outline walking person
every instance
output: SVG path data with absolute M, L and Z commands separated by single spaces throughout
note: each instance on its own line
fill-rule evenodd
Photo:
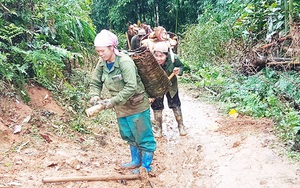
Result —
M 143 22 L 141 25 L 141 27 L 145 30 L 146 34 L 149 34 L 153 32 L 153 31 L 150 26 L 149 24 L 148 26 L 146 22 Z
M 131 50 L 135 50 L 139 48 L 141 46 L 141 42 L 142 38 L 146 35 L 146 33 L 144 29 L 140 29 L 140 31 L 139 29 L 137 35 L 133 36 L 131 40 Z
M 120 52 L 117 48 L 118 40 L 116 35 L 107 30 L 103 30 L 95 37 L 94 44 L 95 48 L 100 58 L 94 71 L 91 78 L 90 93 L 91 98 L 89 102 L 93 105 L 99 103 L 104 105 L 105 109 L 113 108 L 116 114 L 120 136 L 124 140 L 129 144 L 131 155 L 131 162 L 120 165 L 124 168 L 137 168 L 140 166 L 147 168 L 148 173 L 151 169 L 151 165 L 153 158 L 153 154 L 156 149 L 156 142 L 152 130 L 152 125 L 150 115 L 150 108 L 148 96 L 145 91 L 145 89 L 140 77 L 138 74 L 137 69 L 132 59 L 127 55 Z M 111 95 L 111 98 L 102 100 L 100 99 L 103 86 L 105 86 Z
M 136 33 L 134 30 L 134 26 L 133 25 L 129 25 L 128 28 L 128 29 L 125 34 L 126 35 L 127 43 L 127 49 L 131 49 L 131 41 L 134 35 L 135 37 Z
M 176 54 L 170 54 L 168 46 L 165 42 L 159 42 L 154 45 L 153 57 L 154 56 L 157 62 L 161 66 L 168 76 L 173 73 L 176 75 L 171 78 L 172 84 L 170 90 L 166 94 L 167 101 L 168 103 L 168 107 L 172 109 L 176 120 L 178 125 L 179 133 L 182 137 L 183 136 L 187 135 L 183 122 L 183 118 L 181 108 L 181 102 L 179 97 L 177 75 L 182 75 L 184 66 Z M 164 96 L 156 99 L 152 102 L 151 107 L 153 109 L 155 122 L 154 131 L 155 137 L 162 137 L 162 112 L 164 108 Z

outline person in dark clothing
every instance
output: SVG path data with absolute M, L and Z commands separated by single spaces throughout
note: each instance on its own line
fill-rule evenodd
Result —
M 146 34 L 149 34 L 153 32 L 153 31 L 150 26 L 151 25 L 147 25 L 146 22 L 143 22 L 141 25 L 142 28 L 145 29 Z
M 128 29 L 126 33 L 127 43 L 128 50 L 129 49 L 131 49 L 131 44 L 130 44 L 133 37 L 134 36 L 138 33 L 134 30 L 134 26 L 133 25 L 129 25 L 131 26 L 128 26 Z
M 131 50 L 133 50 L 138 49 L 141 45 L 141 40 L 146 34 L 145 30 L 144 29 L 140 29 L 138 32 L 138 34 L 134 36 L 131 40 Z

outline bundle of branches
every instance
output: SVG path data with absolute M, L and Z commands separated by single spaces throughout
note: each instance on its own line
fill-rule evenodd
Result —
M 245 53 L 244 57 L 241 61 L 241 72 L 247 75 L 253 75 L 266 66 L 274 68 L 278 70 L 300 70 L 300 23 L 296 23 L 291 27 L 290 34 L 280 38 L 277 32 L 273 36 L 272 34 L 272 39 L 270 43 L 266 44 L 255 49 L 254 48 Z

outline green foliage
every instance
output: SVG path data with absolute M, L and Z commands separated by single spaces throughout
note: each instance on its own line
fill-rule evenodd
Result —
M 191 73 L 201 78 L 202 80 L 196 81 L 196 85 L 200 87 L 211 86 L 222 86 L 226 81 L 227 83 L 226 77 L 230 74 L 231 66 L 224 61 L 227 57 L 232 55 L 233 51 L 229 52 L 227 46 L 228 40 L 232 37 L 230 25 L 225 21 L 220 24 L 213 19 L 211 19 L 206 21 L 202 20 L 202 23 L 197 25 L 191 25 L 186 28 L 186 32 L 184 33 L 184 37 L 181 41 L 179 51 L 180 56 L 183 60 L 188 66 Z M 215 32 L 210 32 L 213 30 Z
M 0 38 L 3 42 L 4 44 L 7 43 L 10 45 L 14 45 L 13 44 L 16 40 L 17 39 L 23 35 L 27 32 L 28 32 L 27 30 L 17 26 L 14 24 L 12 23 L 8 25 L 2 25 L 4 26 L 0 28 Z M 1 47 L 3 45 L 2 43 Z
M 25 84 L 25 79 L 27 75 L 26 69 L 30 66 L 26 63 L 20 62 L 17 64 L 16 64 L 9 62 L 7 57 L 11 57 L 10 56 L 9 54 L 4 54 L 0 53 L 0 78 L 9 82 L 13 82 L 14 83 L 17 85 L 17 91 L 18 89 L 20 95 L 25 102 L 29 102 L 29 96 L 27 92 L 23 87 Z M 13 48 L 12 46 L 12 52 L 13 52 L 19 49 L 17 48 Z
M 251 37 L 256 39 L 257 37 L 256 35 L 259 34 L 260 34 L 264 25 L 265 23 L 266 25 L 266 19 L 265 21 L 264 16 L 267 14 L 264 14 L 264 10 L 266 7 L 265 3 L 261 4 L 260 2 L 254 2 L 253 4 L 249 4 L 249 5 L 245 7 L 244 12 L 241 16 L 239 20 L 236 22 L 235 27 L 236 28 L 240 27 L 244 27 L 243 30 L 244 38 Z M 255 36 L 248 36 L 251 34 L 251 35 L 255 34 L 256 32 L 256 34 Z M 265 33 L 261 33 L 263 36 Z
M 220 64 L 222 59 L 226 54 L 225 43 L 230 39 L 231 35 L 231 30 L 229 25 L 226 25 L 226 23 L 220 24 L 212 20 L 210 20 L 205 23 L 196 25 L 189 26 L 184 34 L 185 36 L 183 40 L 180 44 L 180 53 L 182 58 L 190 62 L 194 65 L 198 67 L 205 67 L 205 64 L 214 63 Z M 215 32 L 210 32 L 213 30 Z
M 246 41 L 250 39 L 249 38 L 255 42 L 262 39 L 270 40 L 271 35 L 276 32 L 281 34 L 285 34 L 287 32 L 287 28 L 289 16 L 299 19 L 299 15 L 296 14 L 299 12 L 299 3 L 294 3 L 292 7 L 291 6 L 292 10 L 288 10 L 285 6 L 286 1 L 276 0 L 268 0 L 266 1 L 249 1 L 249 3 L 244 4 L 244 8 L 234 25 L 234 29 L 243 36 Z M 291 15 L 286 14 L 290 12 Z
M 19 90 L 22 91 L 23 84 L 25 83 L 25 78 L 27 75 L 26 69 L 30 66 L 26 63 L 21 62 L 23 61 L 15 61 L 15 58 L 19 58 L 18 51 L 22 49 L 15 46 L 14 45 L 18 40 L 21 37 L 28 32 L 28 31 L 22 28 L 23 27 L 18 27 L 14 24 L 12 23 L 8 25 L 4 25 L 0 30 L 0 47 L 1 51 L 0 56 L 0 78 L 4 79 L 10 82 L 14 82 L 19 86 Z
M 49 43 L 41 44 L 43 43 L 35 43 L 34 50 L 27 51 L 24 58 L 27 62 L 31 63 L 35 76 L 35 80 L 42 85 L 47 88 L 53 90 L 55 89 L 55 83 L 59 82 L 59 81 L 65 77 L 63 73 L 65 65 L 64 61 L 75 58 L 82 55 L 77 53 L 73 53 L 57 46 L 50 45 Z
M 240 112 L 244 114 L 251 115 L 257 117 L 271 117 L 280 112 L 280 107 L 277 105 L 280 101 L 275 94 L 274 87 L 270 87 L 270 80 L 264 80 L 264 74 L 258 74 L 248 77 L 239 77 L 238 80 L 232 79 L 223 86 L 227 89 L 222 90 L 217 97 L 223 102 L 226 102 L 229 106 L 229 108 L 236 108 Z
M 196 75 L 200 76 L 202 78 L 200 81 L 196 82 L 196 86 L 199 87 L 203 87 L 210 86 L 208 87 L 220 86 L 224 85 L 225 82 L 227 82 L 226 75 L 226 71 L 224 71 L 223 67 L 219 67 L 215 66 L 216 67 L 208 67 L 200 68 L 196 73 Z
M 7 79 L 5 80 L 12 81 L 14 79 L 15 75 L 14 73 L 17 71 L 15 67 L 15 65 L 12 65 L 7 62 L 7 58 L 6 54 L 0 54 L 0 75 L 2 79 Z
M 52 90 L 56 89 L 55 84 L 61 80 L 65 79 L 64 71 L 66 62 L 70 60 L 78 60 L 78 63 L 83 63 L 82 59 L 88 56 L 86 54 L 91 52 L 92 43 L 95 36 L 95 29 L 89 16 L 91 0 L 46 0 L 20 1 L 12 0 L 3 2 L 0 7 L 3 12 L 0 16 L 1 20 L 0 39 L 1 58 L 0 65 L 0 77 L 16 84 L 22 89 L 26 78 L 34 79 L 45 87 Z
M 96 26 L 98 31 L 102 29 L 113 29 L 123 33 L 127 30 L 127 24 L 131 23 L 146 22 L 152 26 L 156 26 L 161 25 L 165 27 L 169 31 L 176 32 L 183 29 L 180 27 L 187 24 L 196 24 L 198 16 L 202 9 L 200 4 L 203 4 L 203 1 L 197 0 L 173 0 L 169 1 L 165 0 L 156 1 L 150 0 L 145 1 L 123 0 L 110 1 L 108 0 L 95 0 L 92 8 L 92 12 L 91 17 L 93 21 Z M 156 21 L 156 16 L 159 18 Z
M 282 73 L 269 69 L 264 69 L 264 70 L 255 75 L 247 77 L 242 77 L 238 76 L 225 84 L 223 90 L 218 94 L 217 98 L 226 104 L 228 109 L 235 108 L 240 113 L 257 117 L 266 117 L 274 119 L 277 124 L 277 129 L 282 135 L 281 137 L 288 143 L 300 144 L 300 140 L 298 136 L 300 132 L 300 113 L 294 108 L 296 103 L 298 106 L 299 92 L 300 88 L 296 87 L 300 82 L 296 72 L 294 73 L 290 72 Z M 293 78 L 293 82 L 289 81 Z
M 80 117 L 77 117 L 74 121 L 70 122 L 72 123 L 70 124 L 72 129 L 80 133 L 90 134 L 92 132 L 88 129 L 86 128 L 88 127 L 86 127 L 84 118 L 83 118 L 79 116 Z
M 57 91 L 57 95 L 60 99 L 61 102 L 63 106 L 67 106 L 71 107 L 71 109 L 77 113 L 82 114 L 86 113 L 83 111 L 85 110 L 87 106 L 86 102 L 89 98 L 87 90 L 88 87 L 90 82 L 89 77 L 86 72 L 77 70 L 74 70 L 70 76 L 69 78 L 69 82 L 64 82 L 64 83 L 61 90 Z
M 121 49 L 119 50 L 123 49 L 127 49 L 127 42 L 126 35 L 123 33 L 116 33 L 116 34 L 118 37 L 118 49 Z
M 40 25 L 44 28 L 42 34 L 52 38 L 54 43 L 59 41 L 60 46 L 71 46 L 75 49 L 72 50 L 82 50 L 93 42 L 95 35 L 95 31 L 93 26 L 89 17 L 88 17 L 90 10 L 89 6 L 90 2 L 83 0 L 79 1 L 75 0 L 60 0 L 58 1 L 52 1 L 50 6 L 45 5 L 44 12 L 40 12 L 43 14 L 42 17 L 45 21 Z M 47 23 L 47 25 L 44 24 Z
M 188 65 L 191 74 L 190 78 L 194 81 L 196 86 L 207 89 L 224 105 L 227 110 L 234 108 L 240 113 L 250 115 L 256 117 L 266 117 L 274 119 L 278 133 L 294 150 L 299 150 L 300 140 L 299 136 L 300 132 L 300 116 L 298 111 L 299 107 L 299 93 L 300 85 L 299 74 L 296 72 L 280 72 L 267 68 L 252 76 L 244 76 L 237 73 L 234 66 L 239 57 L 244 54 L 241 50 L 245 50 L 259 40 L 268 37 L 275 32 L 279 32 L 283 31 L 286 17 L 281 1 L 246 1 L 233 0 L 213 2 L 203 1 L 200 7 L 204 8 L 198 20 L 200 24 L 192 25 L 187 25 L 183 37 L 180 41 L 180 56 Z M 298 7 L 297 2 L 293 7 Z

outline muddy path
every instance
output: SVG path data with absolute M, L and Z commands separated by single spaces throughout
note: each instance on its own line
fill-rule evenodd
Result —
M 167 108 L 163 111 L 163 131 L 164 137 L 157 139 L 158 145 L 152 165 L 153 169 L 150 179 L 152 187 L 163 188 L 236 188 L 244 187 L 281 188 L 295 188 L 300 186 L 300 163 L 290 161 L 284 151 L 283 147 L 273 133 L 271 121 L 265 119 L 255 120 L 251 118 L 241 116 L 234 118 L 220 113 L 216 107 L 195 98 L 191 88 L 187 87 L 180 90 L 184 120 L 189 135 L 180 138 L 172 111 Z M 118 166 L 121 162 L 126 162 L 130 159 L 128 146 L 121 140 L 117 129 L 116 122 L 112 121 L 109 127 L 98 127 L 104 135 L 97 133 L 95 137 L 90 135 L 71 135 L 73 139 L 62 138 L 57 134 L 47 131 L 47 127 L 55 125 L 44 125 L 42 130 L 34 130 L 50 137 L 52 141 L 48 143 L 38 136 L 33 137 L 26 133 L 14 135 L 7 128 L 0 124 L 1 128 L 0 167 L 0 187 L 21 187 L 28 188 L 32 187 L 71 188 L 99 188 L 124 187 L 137 188 L 141 186 L 140 180 L 117 181 L 105 181 L 50 183 L 42 183 L 43 178 L 82 176 L 125 175 L 132 172 L 120 170 Z M 99 124 L 90 124 L 96 128 Z M 33 131 L 30 124 L 28 130 Z
M 157 157 L 161 161 L 165 168 L 157 177 L 163 182 L 160 187 L 191 187 L 224 188 L 229 187 L 233 188 L 248 187 L 300 187 L 300 167 L 299 163 L 291 162 L 284 153 L 284 149 L 274 135 L 271 121 L 266 119 L 255 120 L 249 117 L 244 117 L 232 118 L 218 112 L 218 108 L 195 99 L 185 91 L 181 96 L 183 103 L 184 122 L 188 128 L 189 135 L 186 137 L 180 137 L 175 134 L 162 141 L 158 140 L 160 144 L 158 149 L 159 153 Z M 175 124 L 172 121 L 172 115 L 169 110 L 165 115 L 168 124 Z M 175 125 L 171 128 L 176 130 Z M 172 130 L 167 131 L 172 133 Z

